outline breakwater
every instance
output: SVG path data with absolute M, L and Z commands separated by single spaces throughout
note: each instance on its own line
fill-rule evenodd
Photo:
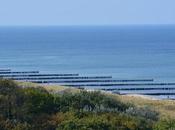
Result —
M 0 72 L 6 72 L 11 71 L 11 69 L 0 69 Z
M 23 74 L 25 73 L 21 74 L 23 73 L 13 74 L 12 73 L 10 74 L 5 75 L 7 74 L 0 74 L 0 77 L 43 77 L 56 76 L 77 76 L 80 74 Z
M 43 74 L 38 71 L 13 71 L 10 69 L 0 69 L 0 78 L 10 79 L 13 80 L 20 81 L 24 81 L 42 84 L 56 84 L 65 86 L 69 87 L 73 87 L 83 89 L 93 89 L 98 90 L 109 91 L 120 94 L 133 94 L 154 95 L 161 95 L 169 97 L 170 95 L 174 95 L 175 97 L 175 82 L 156 82 L 153 78 L 147 79 L 116 79 L 113 77 L 109 75 L 104 76 L 100 75 L 96 76 L 81 76 L 81 75 L 77 73 L 57 74 Z
M 60 80 L 56 81 L 49 81 L 43 80 L 45 81 L 37 80 L 29 80 L 30 82 L 39 83 L 89 83 L 93 82 L 98 83 L 104 82 L 108 83 L 113 82 L 139 82 L 137 81 L 143 82 L 147 82 L 151 80 L 101 80 L 103 79 L 99 80 L 94 80 L 96 79 L 92 80 L 68 80 L 58 81 Z M 86 84 L 80 85 L 76 84 L 78 85 L 69 85 L 71 86 L 75 86 L 73 87 L 79 86 L 77 87 L 82 86 L 99 86 L 104 85 L 102 84 Z M 111 86 L 114 85 L 115 87 L 115 84 L 107 84 L 103 84 L 105 85 Z M 118 84 L 116 84 L 116 85 L 120 85 Z
M 65 85 L 68 86 L 78 87 L 83 86 L 81 87 L 86 86 L 107 86 L 105 87 L 112 86 L 117 86 L 115 87 L 122 86 L 155 86 L 153 85 L 160 86 L 168 86 L 172 85 L 175 86 L 175 83 L 127 83 L 117 84 L 113 83 L 115 84 L 83 84 L 69 85 Z
M 19 72 L 21 71 L 16 72 L 10 71 L 0 71 L 0 72 L 1 75 L 6 74 L 32 74 L 39 73 L 39 71 L 23 71 Z

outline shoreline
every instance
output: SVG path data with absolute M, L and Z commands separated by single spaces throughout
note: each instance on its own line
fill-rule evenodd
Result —
M 129 103 L 133 104 L 138 107 L 150 107 L 150 108 L 159 112 L 162 119 L 167 118 L 175 119 L 175 100 L 171 100 L 165 99 L 166 100 L 152 98 L 148 96 L 135 94 L 129 95 L 123 95 L 115 94 L 110 92 L 100 91 L 102 93 L 106 95 L 107 96 L 111 97 L 115 99 L 117 99 L 124 103 Z M 17 82 L 15 81 L 19 86 L 24 88 L 25 87 L 42 87 L 48 91 L 49 93 L 54 94 L 62 94 L 66 92 L 69 93 L 78 93 L 82 90 L 79 89 L 67 87 L 55 85 L 45 85 L 33 83 L 27 82 Z M 95 91 L 91 89 L 86 91 Z
M 119 94 L 108 91 L 101 90 L 91 89 L 81 89 L 73 87 L 64 86 L 51 84 L 47 84 L 45 85 L 37 83 L 25 82 L 21 82 L 17 81 L 18 84 L 23 86 L 24 87 L 30 86 L 35 87 L 42 87 L 49 91 L 49 92 L 56 93 L 61 93 L 59 92 L 63 93 L 65 91 L 80 92 L 78 91 L 84 90 L 89 92 L 98 91 L 99 91 L 105 94 L 110 95 L 108 94 L 114 95 L 126 97 L 133 97 L 145 99 L 152 100 L 172 100 L 173 102 L 173 99 L 171 99 L 165 98 L 167 99 L 157 98 L 152 96 L 139 94 Z
M 36 71 L 32 70 L 28 71 L 13 71 L 9 69 L 0 69 L 0 78 L 13 80 L 15 81 L 24 82 L 28 82 L 28 84 L 39 84 L 42 86 L 54 86 L 53 92 L 57 92 L 57 90 L 55 86 L 65 86 L 63 87 L 58 87 L 64 89 L 62 88 L 67 87 L 69 89 L 79 90 L 83 90 L 84 89 L 88 91 L 99 91 L 113 94 L 115 93 L 120 95 L 137 96 L 145 98 L 149 98 L 155 100 L 174 100 L 175 98 L 175 82 L 158 82 L 154 80 L 156 79 L 151 78 L 147 79 L 141 78 L 121 79 L 117 79 L 114 77 L 110 75 L 95 75 L 91 76 L 87 75 L 83 75 L 78 73 L 40 73 L 40 71 Z

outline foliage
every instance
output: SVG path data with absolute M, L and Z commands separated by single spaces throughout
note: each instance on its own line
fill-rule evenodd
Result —
M 149 121 L 148 121 L 133 117 L 129 116 L 125 114 L 122 114 L 111 112 L 107 113 L 101 113 L 95 114 L 89 113 L 85 113 L 83 114 L 85 115 L 80 118 L 76 116 L 76 112 L 75 114 L 71 113 L 65 113 L 64 118 L 66 120 L 62 120 L 57 129 L 58 130 L 138 130 L 136 129 L 143 130 L 147 130 L 152 129 L 152 124 L 151 126 Z
M 126 110 L 126 113 L 133 116 L 137 116 L 146 118 L 152 120 L 158 120 L 159 118 L 159 113 L 153 110 L 152 110 L 148 107 L 140 108 L 134 107 L 130 107 L 130 108 Z
M 115 99 L 100 92 L 91 92 L 83 91 L 75 93 L 52 94 L 40 87 L 36 88 L 28 87 L 23 88 L 16 85 L 13 81 L 7 80 L 0 80 L 0 129 L 3 130 L 67 130 L 152 130 L 155 123 L 157 125 L 153 128 L 156 130 L 160 130 L 157 128 L 165 128 L 158 122 L 157 124 L 158 117 L 158 113 L 148 108 L 139 108 L 131 104 L 122 103 L 119 99 Z
M 175 128 L 175 120 L 171 119 L 163 119 L 165 120 L 161 120 L 157 123 L 156 124 L 154 128 L 154 130 L 174 130 Z

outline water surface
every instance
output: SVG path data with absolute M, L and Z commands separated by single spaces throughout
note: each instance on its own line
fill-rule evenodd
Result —
M 17 71 L 26 70 L 38 70 L 44 73 L 79 73 L 82 75 L 111 75 L 117 79 L 128 79 L 149 78 L 153 78 L 157 81 L 166 82 L 175 82 L 175 26 L 117 26 L 105 27 L 85 26 L 87 27 L 79 26 L 72 27 L 0 27 L 0 68 L 10 68 Z

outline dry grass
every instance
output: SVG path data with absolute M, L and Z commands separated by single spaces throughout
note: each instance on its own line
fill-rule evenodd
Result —
M 117 98 L 124 102 L 128 103 L 132 103 L 139 107 L 149 107 L 156 111 L 158 111 L 160 114 L 160 118 L 171 118 L 175 119 L 175 101 L 171 100 L 157 100 L 149 98 L 142 96 L 136 96 L 132 95 L 134 96 L 129 95 L 117 96 L 115 95 Z
M 18 85 L 22 87 L 43 87 L 44 88 L 51 93 L 57 93 L 70 92 L 74 93 L 79 92 L 79 89 L 68 87 L 56 85 L 45 85 L 39 84 L 28 82 L 17 82 Z

